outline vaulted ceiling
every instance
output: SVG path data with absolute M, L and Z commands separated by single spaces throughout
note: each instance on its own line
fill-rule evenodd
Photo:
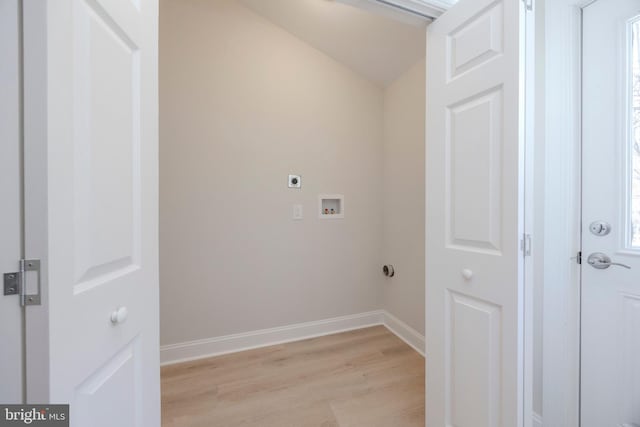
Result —
M 387 86 L 425 56 L 426 25 L 427 21 L 405 13 L 401 13 L 385 6 L 371 7 L 367 10 L 344 3 L 359 3 L 352 0 L 335 1 L 327 0 L 240 0 L 245 6 L 368 79 L 381 86 Z

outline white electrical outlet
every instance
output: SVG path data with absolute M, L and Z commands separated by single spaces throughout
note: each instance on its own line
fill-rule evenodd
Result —
M 293 205 L 293 219 L 296 220 L 302 220 L 303 218 L 303 206 L 299 204 L 295 204 L 297 205 Z

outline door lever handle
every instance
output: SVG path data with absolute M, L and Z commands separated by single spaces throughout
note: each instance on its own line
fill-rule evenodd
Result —
M 620 263 L 612 262 L 610 257 L 603 253 L 593 253 L 589 255 L 587 260 L 588 264 L 597 269 L 606 269 L 612 266 L 619 266 L 627 269 L 631 269 L 631 267 L 627 265 Z

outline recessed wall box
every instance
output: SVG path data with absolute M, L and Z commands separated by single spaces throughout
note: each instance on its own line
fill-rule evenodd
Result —
M 320 219 L 340 219 L 344 218 L 344 196 L 339 194 L 335 194 L 331 195 L 320 195 L 319 198 L 319 207 L 318 205 Z

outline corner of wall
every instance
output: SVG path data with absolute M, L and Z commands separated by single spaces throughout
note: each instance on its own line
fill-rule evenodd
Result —
M 392 278 L 384 279 L 382 287 L 382 308 L 393 317 L 420 334 L 424 334 L 424 208 L 425 190 L 424 171 L 425 119 L 425 60 L 423 59 L 410 68 L 387 87 L 384 92 L 383 167 L 383 249 L 382 254 L 383 264 L 393 264 L 397 274 Z

